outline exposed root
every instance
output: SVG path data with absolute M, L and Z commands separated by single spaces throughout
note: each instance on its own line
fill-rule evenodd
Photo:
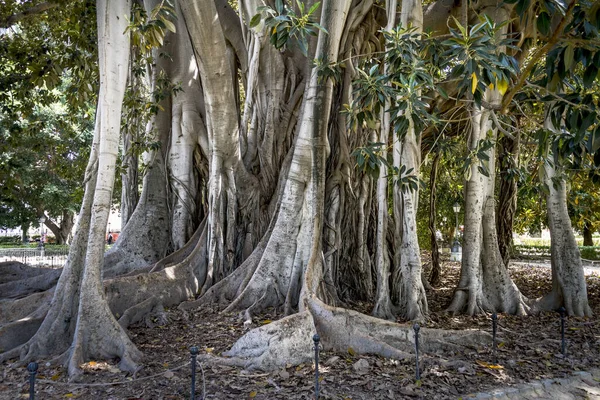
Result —
M 538 314 L 544 311 L 557 311 L 560 307 L 564 307 L 567 315 L 572 316 L 581 316 L 590 317 L 592 316 L 592 312 L 587 301 L 575 298 L 575 302 L 572 298 L 564 298 L 561 294 L 554 290 L 542 297 L 533 301 L 530 311 L 533 314 Z
M 7 261 L 5 262 L 0 262 L 0 284 L 34 277 L 40 275 L 44 274 L 52 269 L 34 267 L 15 261 Z
M 152 313 L 156 312 L 164 314 L 164 310 L 162 304 L 159 299 L 155 296 L 151 296 L 150 298 L 127 309 L 119 319 L 118 322 L 121 327 L 125 329 L 129 326 L 135 323 L 139 322 L 143 320 Z
M 2 325 L 14 321 L 25 318 L 43 306 L 47 308 L 53 295 L 54 289 L 43 292 L 35 293 L 22 299 L 10 300 L 0 300 L 0 325 Z
M 402 359 L 413 356 L 414 340 L 414 331 L 411 326 L 394 323 L 369 316 L 350 310 L 328 306 L 317 299 L 313 298 L 308 301 L 308 310 L 301 312 L 264 326 L 253 329 L 237 341 L 231 349 L 224 354 L 225 358 L 216 358 L 217 361 L 229 365 L 234 365 L 249 369 L 257 369 L 269 371 L 283 368 L 287 364 L 296 364 L 311 362 L 314 353 L 312 337 L 315 332 L 321 336 L 321 342 L 325 350 L 346 353 L 350 347 L 358 354 L 374 354 L 389 358 Z M 463 350 L 467 348 L 480 348 L 492 339 L 488 333 L 477 331 L 449 331 L 422 328 L 420 333 L 421 347 L 425 353 L 434 353 L 441 350 Z
M 266 240 L 262 240 L 258 245 L 248 259 L 231 274 L 224 279 L 220 281 L 209 289 L 197 300 L 181 303 L 178 308 L 185 311 L 200 307 L 202 305 L 212 303 L 216 303 L 224 307 L 230 301 L 238 296 L 243 288 L 247 285 L 257 268 L 266 246 Z
M 204 220 L 190 239 L 185 245 L 176 251 L 165 257 L 154 264 L 150 270 L 150 272 L 156 272 L 161 270 L 170 265 L 171 265 L 183 262 L 194 250 L 205 233 L 206 221 Z
M 455 292 L 451 303 L 447 310 L 450 314 L 455 315 L 464 314 L 472 316 L 485 313 L 485 309 L 483 303 L 483 296 L 481 292 L 481 288 L 474 285 L 471 287 L 459 287 L 455 289 Z
M 77 324 L 68 364 L 68 372 L 70 380 L 78 378 L 82 373 L 80 365 L 91 359 L 107 359 L 120 358 L 119 369 L 132 373 L 138 370 L 138 363 L 142 358 L 142 354 L 136 347 L 125 332 L 114 318 L 106 302 L 99 302 L 88 307 L 80 307 Z
M 26 297 L 32 293 L 45 291 L 55 286 L 62 272 L 62 269 L 41 269 L 43 273 L 8 282 L 0 285 L 0 298 L 14 299 Z

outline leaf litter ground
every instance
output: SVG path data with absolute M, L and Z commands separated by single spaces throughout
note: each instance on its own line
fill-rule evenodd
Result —
M 497 363 L 493 357 L 490 344 L 477 350 L 463 352 L 425 355 L 421 366 L 421 382 L 415 382 L 415 359 L 399 361 L 372 356 L 358 356 L 350 348 L 346 354 L 320 353 L 321 399 L 400 399 L 405 398 L 456 399 L 463 395 L 535 380 L 568 376 L 574 371 L 598 368 L 600 355 L 600 276 L 587 276 L 589 301 L 594 313 L 594 318 L 567 318 L 567 358 L 561 356 L 560 319 L 557 313 L 544 313 L 538 316 L 516 317 L 503 314 L 499 316 Z M 120 372 L 115 362 L 89 362 L 84 366 L 85 372 L 78 384 L 67 383 L 65 369 L 41 362 L 36 387 L 36 399 L 190 399 L 190 346 L 197 345 L 201 354 L 211 353 L 217 355 L 227 350 L 246 331 L 241 320 L 235 314 L 225 315 L 207 307 L 188 313 L 168 309 L 169 324 L 149 329 L 144 326 L 135 326 L 130 329 L 132 339 L 145 356 L 143 368 L 133 376 Z M 197 369 L 196 398 L 219 399 L 314 399 L 314 365 L 289 366 L 283 370 L 270 373 L 249 372 L 204 361 Z M 429 291 L 430 319 L 421 326 L 445 329 L 477 329 L 491 332 L 490 316 L 454 317 L 444 313 L 457 282 L 460 270 L 459 263 L 445 262 L 443 266 L 443 283 L 439 288 Z M 524 294 L 530 298 L 539 297 L 551 289 L 551 272 L 549 268 L 527 265 L 510 267 L 511 276 Z M 28 398 L 28 374 L 25 368 L 4 363 L 0 380 L 0 399 Z M 255 319 L 256 325 L 266 324 L 281 316 L 272 311 Z M 369 313 L 371 304 L 353 304 L 354 309 Z

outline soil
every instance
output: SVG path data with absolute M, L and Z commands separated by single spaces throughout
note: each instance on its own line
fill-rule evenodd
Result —
M 350 347 L 346 354 L 320 353 L 320 399 L 398 399 L 403 398 L 456 399 L 463 395 L 535 380 L 569 376 L 573 371 L 597 369 L 600 356 L 600 276 L 587 276 L 589 301 L 595 316 L 591 318 L 566 318 L 567 357 L 561 354 L 560 318 L 558 313 L 545 313 L 538 316 L 517 317 L 506 315 L 498 315 L 498 347 L 495 361 L 491 343 L 477 350 L 458 353 L 426 354 L 421 356 L 421 381 L 415 381 L 415 360 L 398 361 L 372 356 L 358 356 Z M 206 307 L 187 314 L 175 309 L 167 310 L 170 321 L 167 325 L 150 328 L 136 325 L 130 329 L 131 338 L 145 356 L 144 367 L 133 376 L 118 371 L 115 360 L 108 362 L 89 362 L 84 367 L 86 372 L 77 384 L 67 382 L 65 368 L 41 362 L 35 388 L 37 399 L 189 399 L 191 382 L 190 346 L 198 346 L 201 355 L 212 354 L 217 355 L 228 349 L 248 329 L 235 314 L 225 315 Z M 265 373 L 218 365 L 207 359 L 198 364 L 196 383 L 196 399 L 314 399 L 314 365 L 289 366 L 281 371 Z M 431 316 L 422 326 L 447 329 L 476 329 L 491 332 L 491 316 L 467 317 L 452 317 L 443 312 L 449 303 L 459 275 L 459 264 L 446 261 L 443 265 L 443 286 L 428 292 Z M 530 298 L 538 297 L 550 290 L 551 272 L 549 268 L 521 264 L 510 268 L 510 274 L 524 294 Z M 24 366 L 4 364 L 0 376 L 0 399 L 29 398 L 28 372 Z M 267 324 L 281 316 L 274 310 L 255 319 L 257 325 Z M 353 308 L 365 312 L 370 312 L 371 304 L 352 304 Z

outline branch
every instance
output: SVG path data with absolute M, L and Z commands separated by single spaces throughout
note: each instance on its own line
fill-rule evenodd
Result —
M 548 42 L 534 53 L 526 67 L 522 72 L 516 84 L 504 97 L 502 101 L 501 108 L 502 113 L 505 113 L 508 106 L 516 94 L 524 85 L 527 78 L 540 58 L 548 52 L 558 41 L 566 25 L 570 19 L 573 10 L 577 2 L 576 0 L 572 0 L 565 12 L 559 24 Z
M 19 13 L 13 14 L 4 19 L 0 20 L 0 28 L 8 28 L 14 24 L 30 16 L 39 14 L 56 7 L 60 5 L 53 2 L 44 2 L 37 5 L 31 7 Z

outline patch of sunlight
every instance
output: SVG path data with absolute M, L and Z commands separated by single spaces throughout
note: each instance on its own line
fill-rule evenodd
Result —
M 175 280 L 175 267 L 169 267 L 164 270 L 167 277 L 172 280 Z

